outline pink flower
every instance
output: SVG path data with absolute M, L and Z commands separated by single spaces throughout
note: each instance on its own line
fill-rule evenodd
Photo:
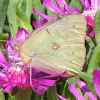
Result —
M 82 12 L 82 14 L 86 17 L 87 23 L 87 28 L 88 28 L 86 32 L 87 34 L 87 36 L 92 37 L 95 35 L 94 32 L 94 17 L 96 12 L 100 7 L 100 0 L 90 0 L 92 1 L 86 0 L 80 0 L 83 5 L 83 6 L 85 10 L 86 11 Z M 57 6 L 55 6 L 53 2 L 50 0 L 42 0 L 43 4 L 49 9 L 56 13 L 61 14 L 63 16 L 67 14 L 78 13 L 76 14 L 81 14 L 81 12 L 78 8 L 75 8 L 75 10 L 71 9 L 68 5 L 65 0 L 53 0 L 56 2 Z M 48 16 L 44 14 L 43 14 L 35 9 L 33 9 L 34 14 L 38 14 L 39 16 L 44 18 L 44 20 L 47 20 L 45 21 L 46 23 L 48 19 L 49 20 L 55 20 L 58 18 L 55 18 Z M 43 24 L 44 24 L 43 20 L 39 20 L 41 21 L 38 23 L 34 21 L 35 22 L 32 22 L 36 24 L 32 25 L 36 28 Z M 60 8 L 61 6 L 63 9 L 63 10 Z M 58 14 L 57 17 L 59 17 Z
M 15 49 L 17 44 L 16 43 L 10 35 L 9 42 L 7 42 L 6 49 L 9 60 L 9 63 L 7 62 L 2 53 L 1 48 L 0 51 L 0 65 L 2 69 L 0 69 L 0 88 L 4 88 L 3 92 L 6 93 L 10 92 L 11 89 L 12 91 L 12 95 L 16 94 L 15 93 L 15 87 L 22 89 L 32 88 L 37 94 L 41 95 L 46 91 L 52 86 L 54 86 L 56 82 L 59 77 L 59 75 L 51 75 L 41 71 L 37 70 L 33 68 L 32 69 L 32 73 L 30 73 L 30 69 L 28 65 L 24 64 L 21 59 L 20 56 L 19 52 L 16 50 Z M 16 38 L 18 43 L 23 43 L 29 34 L 26 30 L 22 28 L 22 29 L 18 31 L 17 36 Z M 31 81 L 30 78 L 30 74 L 31 76 Z

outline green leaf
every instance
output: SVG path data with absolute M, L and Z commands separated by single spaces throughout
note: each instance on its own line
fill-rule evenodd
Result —
M 57 18 L 57 17 L 54 13 L 54 12 L 47 8 L 46 7 L 47 11 L 47 15 L 51 17 Z M 58 6 L 57 5 L 55 1 L 54 3 L 54 0 L 51 1 L 55 4 L 54 5 Z
M 2 33 L 0 31 L 0 40 L 3 40 L 2 39 Z M 2 48 L 2 42 L 0 41 L 0 48 Z
M 29 19 L 31 19 L 31 15 L 33 10 L 32 0 L 26 0 L 26 15 L 29 21 L 30 24 L 31 20 Z
M 17 16 L 18 14 L 17 19 L 18 27 L 19 25 L 22 29 L 22 27 L 25 28 L 30 34 L 33 30 L 29 20 L 28 19 L 25 13 L 21 7 L 18 7 L 17 10 Z
M 100 45 L 97 45 L 94 49 L 91 56 L 88 67 L 87 72 L 88 74 L 93 75 L 93 71 L 96 69 L 98 69 L 98 67 L 100 60 Z
M 33 0 L 33 8 L 34 8 L 39 11 L 41 12 L 42 11 L 42 7 L 41 0 Z M 39 22 L 39 16 L 35 14 L 33 14 L 35 18 L 36 21 Z
M 73 78 L 68 78 L 66 81 L 62 94 L 62 96 L 68 99 L 69 100 L 75 100 L 75 98 L 71 93 L 68 88 L 71 82 L 73 82 L 73 83 L 77 89 L 77 86 L 78 88 L 77 82 L 76 82 L 79 77 L 71 77 Z
M 93 76 L 88 74 L 84 72 L 80 72 L 79 75 L 79 77 L 83 79 L 84 81 L 89 83 L 93 85 Z
M 2 35 L 2 39 L 4 40 L 8 40 L 9 36 L 9 34 L 7 33 L 3 34 Z
M 100 44 L 100 9 L 98 9 L 98 11 L 96 13 L 94 20 L 94 27 L 95 35 L 95 39 L 97 44 Z
M 70 1 L 69 0 L 65 0 L 68 5 L 70 4 Z
M 81 11 L 83 8 L 82 4 L 80 0 L 71 0 L 70 4 L 68 5 L 74 10 L 76 9 L 74 8 L 79 8 Z
M 4 89 L 0 89 L 0 100 L 5 100 L 4 93 L 1 91 Z
M 0 32 L 3 32 L 3 28 L 6 16 L 7 12 L 7 11 L 9 0 L 0 0 Z
M 93 94 L 97 99 L 97 94 L 93 85 L 89 83 L 87 83 L 87 86 L 89 89 Z M 97 100 L 99 100 L 98 98 Z
M 7 14 L 8 20 L 10 25 L 11 33 L 11 34 L 14 40 L 16 40 L 16 35 L 18 31 L 17 19 L 16 10 L 20 0 L 10 0 L 8 7 Z
M 57 85 L 53 86 L 47 91 L 47 100 L 59 100 L 57 96 L 56 86 Z
M 26 90 L 22 89 L 18 89 L 17 93 L 14 95 L 17 100 L 30 100 L 32 92 L 32 89 L 30 87 L 29 89 L 27 88 Z
M 87 40 L 85 43 L 85 47 L 86 47 L 86 58 L 85 58 L 85 63 L 83 67 L 83 71 L 87 71 L 87 66 L 89 64 L 89 61 L 94 47 L 94 43 L 92 42 L 92 40 L 89 40 L 89 41 Z M 86 38 L 87 39 L 87 38 Z M 88 42 L 87 41 L 88 41 Z

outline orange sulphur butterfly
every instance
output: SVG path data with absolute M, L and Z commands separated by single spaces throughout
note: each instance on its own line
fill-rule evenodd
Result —
M 19 46 L 19 51 L 22 59 L 24 63 L 29 64 L 37 69 L 45 72 L 50 74 L 54 74 L 67 72 L 66 74 L 74 75 L 76 76 L 82 69 L 82 67 L 85 61 L 85 45 L 84 47 L 86 32 L 86 21 L 84 16 L 76 14 L 72 14 L 70 15 L 66 15 L 55 21 L 49 22 L 34 30 L 25 41 L 24 43 Z

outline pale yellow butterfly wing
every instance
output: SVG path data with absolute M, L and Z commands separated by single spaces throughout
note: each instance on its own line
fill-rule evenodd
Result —
M 38 29 L 34 31 L 33 32 L 27 39 L 24 44 L 20 47 L 20 53 L 22 58 L 25 63 L 29 63 L 30 64 L 34 67 L 42 71 L 52 74 L 62 73 L 67 72 L 67 74 L 76 75 L 81 71 L 85 60 L 85 49 L 84 45 L 86 32 L 86 23 L 85 18 L 81 15 L 67 15 L 69 16 L 64 16 L 64 17 L 58 20 L 48 24 L 44 25 Z

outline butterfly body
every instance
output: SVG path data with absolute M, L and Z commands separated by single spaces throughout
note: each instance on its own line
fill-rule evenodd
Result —
M 24 63 L 29 64 L 30 64 L 34 67 L 40 70 L 50 74 L 54 74 L 67 72 L 67 74 L 76 75 L 82 70 L 82 67 L 85 61 L 85 47 L 84 45 L 86 32 L 86 22 L 84 16 L 75 14 L 71 15 L 69 15 L 62 17 L 62 18 L 55 21 L 53 21 L 42 26 L 33 31 L 25 41 L 19 48 L 20 54 L 22 59 Z

